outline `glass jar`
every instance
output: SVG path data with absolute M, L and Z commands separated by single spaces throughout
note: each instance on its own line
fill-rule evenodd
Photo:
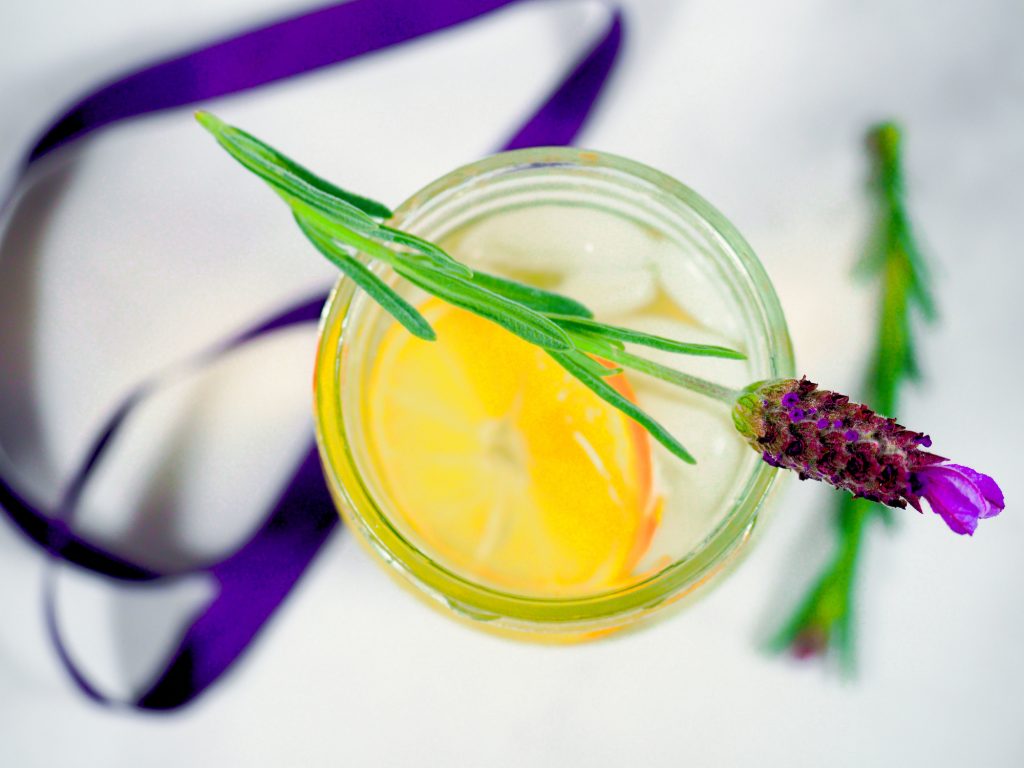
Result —
M 698 531 L 696 539 L 673 551 L 671 541 L 659 565 L 619 589 L 560 597 L 512 593 L 453 570 L 429 552 L 387 512 L 388 500 L 368 458 L 362 405 L 375 349 L 390 319 L 349 281 L 341 278 L 334 289 L 322 319 L 315 378 L 315 409 L 317 437 L 329 488 L 350 530 L 397 579 L 434 605 L 477 626 L 524 638 L 558 641 L 596 637 L 624 627 L 707 589 L 745 548 L 760 518 L 777 473 L 748 449 L 705 530 Z M 468 228 L 524 208 L 585 209 L 626 222 L 671 245 L 686 273 L 712 282 L 727 317 L 735 325 L 734 340 L 747 355 L 746 382 L 793 376 L 793 357 L 787 328 L 774 288 L 749 246 L 727 220 L 692 190 L 656 170 L 617 156 L 568 148 L 537 148 L 499 154 L 461 168 L 428 185 L 400 206 L 391 225 L 446 246 Z M 408 288 L 386 266 L 374 264 L 375 272 L 395 287 Z M 630 252 L 621 253 L 623 271 L 635 270 Z M 456 247 L 449 249 L 456 258 L 465 258 Z M 613 279 L 608 290 L 620 290 Z M 727 420 L 727 408 L 716 403 Z

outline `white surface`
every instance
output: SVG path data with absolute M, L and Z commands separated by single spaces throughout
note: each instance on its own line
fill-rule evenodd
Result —
M 870 292 L 847 279 L 865 231 L 863 130 L 870 121 L 892 115 L 906 124 L 912 208 L 936 264 L 943 323 L 927 337 L 922 354 L 930 383 L 907 395 L 903 422 L 932 432 L 938 450 L 995 475 L 1011 506 L 970 540 L 956 537 L 931 515 L 903 514 L 898 533 L 870 532 L 859 604 L 860 679 L 845 685 L 819 668 L 761 654 L 756 643 L 796 598 L 827 551 L 829 492 L 794 482 L 776 508 L 775 521 L 739 572 L 689 612 L 640 633 L 577 648 L 522 646 L 472 632 L 432 612 L 400 590 L 345 536 L 336 536 L 242 663 L 196 706 L 166 717 L 96 708 L 72 689 L 46 642 L 38 604 L 42 559 L 8 523 L 0 525 L 0 764 L 8 766 L 645 765 L 1020 766 L 1024 758 L 1019 702 L 1024 683 L 1019 445 L 1024 425 L 1017 386 L 1022 379 L 1019 227 L 1024 195 L 1024 6 L 1017 0 L 966 3 L 633 1 L 623 66 L 582 142 L 659 166 L 702 192 L 744 231 L 775 281 L 790 321 L 802 369 L 837 388 L 854 388 L 872 327 Z M 0 442 L 34 487 L 52 497 L 107 407 L 138 378 L 286 300 L 329 282 L 331 271 L 306 254 L 282 209 L 202 136 L 186 110 L 110 130 L 76 151 L 26 199 L 0 256 Z M 494 148 L 586 40 L 600 16 L 578 3 L 517 7 L 454 33 L 210 106 L 353 188 L 396 203 L 421 184 Z M 243 539 L 305 438 L 311 335 L 297 332 L 268 343 L 165 395 L 142 415 L 91 492 L 82 524 L 154 562 L 183 562 L 224 551 Z M 156 2 L 37 0 L 0 9 L 0 162 L 10 164 L 23 140 L 81 88 L 146 58 L 281 14 L 286 0 Z M 139 686 L 172 644 L 175 622 L 204 600 L 205 584 L 184 584 L 168 595 L 141 588 L 118 596 L 96 581 L 69 572 L 61 578 L 62 611 L 76 657 L 112 692 Z M 398 93 L 406 102 L 400 113 L 387 108 Z

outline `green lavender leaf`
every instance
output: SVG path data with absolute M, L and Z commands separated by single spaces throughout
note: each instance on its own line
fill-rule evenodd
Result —
M 548 350 L 565 351 L 572 349 L 572 345 L 566 332 L 547 318 L 525 306 L 454 276 L 428 272 L 420 268 L 403 265 L 396 268 L 401 275 L 426 291 L 456 306 L 479 315 L 500 325 L 524 340 Z
M 474 283 L 504 297 L 523 304 L 554 319 L 558 316 L 569 316 L 577 318 L 590 318 L 594 316 L 587 307 L 575 300 L 557 293 L 538 288 L 487 273 L 476 271 L 471 279 Z
M 265 165 L 276 166 L 284 174 L 289 175 L 324 194 L 344 202 L 371 217 L 389 219 L 394 213 L 384 204 L 366 197 L 349 192 L 320 177 L 257 138 L 241 129 L 228 125 L 210 113 L 200 111 L 196 113 L 196 119 L 205 128 L 233 155 L 241 155 L 246 160 L 239 159 L 248 167 L 247 161 L 264 161 L 258 164 L 262 170 Z M 260 171 L 253 169 L 257 174 L 263 176 Z
M 390 249 L 373 239 L 369 233 L 354 231 L 326 215 L 321 210 L 308 205 L 304 202 L 286 193 L 279 192 L 280 196 L 290 207 L 294 215 L 312 223 L 326 235 L 371 258 L 375 258 L 393 267 L 406 266 L 423 266 L 429 268 L 432 264 L 423 261 L 420 255 Z
M 348 200 L 328 192 L 289 170 L 288 166 L 278 162 L 251 142 L 238 130 L 203 112 L 196 117 L 215 137 L 220 145 L 241 164 L 276 189 L 326 214 L 336 218 L 346 226 L 362 232 L 372 232 L 379 224 Z
M 568 372 L 602 399 L 631 418 L 643 427 L 651 436 L 684 462 L 693 464 L 697 461 L 665 428 L 634 403 L 605 381 L 603 377 L 594 374 L 588 365 L 580 362 L 581 352 L 560 352 L 548 350 L 548 354 Z
M 721 346 L 690 343 L 683 342 L 626 328 L 605 324 L 592 319 L 556 314 L 548 312 L 548 316 L 564 327 L 579 329 L 588 335 L 634 343 L 661 350 L 680 354 L 715 357 L 739 360 L 743 360 L 747 357 L 741 352 Z
M 382 224 L 374 234 L 377 238 L 411 248 L 415 251 L 427 257 L 426 261 L 435 265 L 442 270 L 451 274 L 468 278 L 472 277 L 474 273 L 470 268 L 454 259 L 444 250 L 432 243 L 409 233 L 403 232 Z
M 740 393 L 731 389 L 646 359 L 617 348 L 606 340 L 577 332 L 571 334 L 575 346 L 580 349 L 610 360 L 627 368 L 632 369 L 699 393 L 728 404 L 734 403 Z
M 472 274 L 470 270 L 446 255 L 443 260 L 432 253 L 425 253 L 421 250 L 412 251 L 394 250 L 377 241 L 383 231 L 383 227 L 371 232 L 358 232 L 333 219 L 321 210 L 313 207 L 285 192 L 278 190 L 279 194 L 292 209 L 293 213 L 308 221 L 315 222 L 319 229 L 333 238 L 346 244 L 370 257 L 375 258 L 394 267 L 407 266 L 425 269 L 459 277 Z M 389 236 L 385 242 L 395 242 Z
M 906 204 L 901 148 L 902 135 L 894 123 L 881 123 L 870 132 L 877 211 L 876 233 L 872 246 L 859 266 L 860 274 L 873 274 L 881 278 L 881 307 L 874 354 L 870 369 L 866 399 L 877 411 L 891 415 L 898 410 L 898 393 L 903 380 L 919 378 L 913 318 L 916 309 L 926 321 L 933 321 L 937 315 L 926 261 L 917 243 Z
M 317 250 L 340 269 L 360 288 L 411 333 L 419 338 L 432 341 L 436 339 L 436 334 L 422 314 L 407 302 L 360 261 L 335 245 L 326 234 L 318 230 L 314 224 L 296 214 L 295 218 L 300 228 Z
M 621 367 L 612 368 L 590 357 L 587 352 L 725 401 L 739 393 L 626 353 L 624 341 L 679 353 L 742 359 L 741 353 L 722 347 L 687 343 L 595 322 L 591 311 L 581 303 L 560 294 L 469 269 L 435 244 L 377 221 L 393 217 L 385 205 L 333 185 L 245 131 L 229 125 L 202 111 L 195 116 L 233 158 L 270 185 L 292 210 L 293 216 L 312 245 L 413 334 L 422 339 L 435 339 L 434 331 L 424 317 L 357 257 L 357 253 L 385 263 L 415 286 L 447 302 L 492 321 L 521 338 L 546 350 L 562 367 L 614 407 L 635 420 L 678 457 L 692 464 L 695 459 L 656 421 L 604 380 L 622 371 Z
M 927 264 L 919 247 L 910 222 L 905 211 L 900 218 L 901 223 L 894 236 L 895 244 L 905 254 L 912 276 L 910 292 L 923 316 L 927 321 L 934 321 L 937 317 L 937 310 L 934 298 L 930 286 L 930 276 Z M 905 204 L 901 199 L 901 206 Z
M 611 367 L 601 362 L 588 354 L 581 354 L 570 353 L 579 364 L 588 370 L 594 375 L 601 378 L 605 378 L 619 374 L 623 372 L 623 368 L 619 367 Z
M 833 646 L 838 652 L 843 669 L 851 673 L 855 662 L 852 619 L 855 582 L 865 522 L 873 516 L 876 503 L 844 494 L 838 500 L 840 531 L 840 543 L 833 556 L 788 622 L 768 643 L 769 649 L 777 652 L 795 647 L 802 654 L 821 652 L 824 646 Z

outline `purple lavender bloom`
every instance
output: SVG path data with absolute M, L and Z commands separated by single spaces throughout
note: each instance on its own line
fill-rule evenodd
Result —
M 932 445 L 926 434 L 909 430 L 838 393 L 822 390 L 807 380 L 774 380 L 751 386 L 737 401 L 732 415 L 736 428 L 770 465 L 796 471 L 802 480 L 812 479 L 827 482 L 856 496 L 901 509 L 909 505 L 920 511 L 922 497 L 956 534 L 973 534 L 979 520 L 997 515 L 1004 507 L 1003 495 L 992 478 L 922 449 Z M 812 409 L 822 416 L 816 420 L 803 418 Z
M 998 486 L 992 478 L 965 466 L 954 464 L 940 464 L 926 467 L 916 472 L 917 495 L 926 499 L 934 512 L 940 515 L 950 528 L 958 534 L 972 535 L 976 528 L 978 520 L 995 516 L 1004 509 L 1004 497 Z

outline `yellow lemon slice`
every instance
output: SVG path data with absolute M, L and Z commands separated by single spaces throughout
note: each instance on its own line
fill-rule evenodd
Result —
M 649 436 L 640 427 L 569 376 L 545 352 L 481 318 L 432 298 L 419 308 L 437 332 L 437 342 L 423 342 L 395 324 L 384 335 L 370 375 L 366 414 L 370 451 L 396 519 L 436 560 L 458 573 L 511 591 L 551 596 L 581 593 L 614 586 L 627 578 L 646 549 L 657 523 L 659 505 L 653 501 Z M 625 376 L 617 375 L 607 380 L 630 398 L 634 397 Z

